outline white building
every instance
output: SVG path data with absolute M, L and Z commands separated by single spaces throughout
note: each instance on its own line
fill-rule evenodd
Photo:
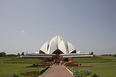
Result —
M 86 54 L 84 53 L 76 52 L 76 50 L 74 46 L 69 42 L 67 42 L 60 36 L 56 36 L 54 37 L 49 41 L 51 42 L 48 42 L 44 43 L 40 49 L 39 54 L 27 54 L 24 56 L 21 57 L 27 57 L 40 58 L 45 60 L 49 59 L 58 60 L 63 60 L 65 58 L 69 59 L 67 60 L 72 60 L 76 58 L 87 57 L 92 57 L 93 55 Z

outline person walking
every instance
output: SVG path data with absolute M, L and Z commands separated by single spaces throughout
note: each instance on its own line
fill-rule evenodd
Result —
M 60 62 L 61 66 L 62 64 L 62 59 Z
M 58 66 L 60 62 L 58 60 Z

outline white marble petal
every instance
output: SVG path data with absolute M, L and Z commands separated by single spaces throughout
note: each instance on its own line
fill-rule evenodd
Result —
M 68 43 L 68 47 L 69 53 L 73 52 L 75 49 L 73 45 L 69 42 Z
M 47 42 L 45 43 L 44 43 L 40 49 L 42 51 L 47 54 L 47 52 L 48 42 Z
M 53 41 L 49 44 L 48 53 L 48 54 L 52 54 L 52 52 L 53 52 L 58 49 L 57 48 L 57 47 L 54 41 Z
M 61 41 L 59 46 L 59 50 L 60 50 L 65 54 L 67 54 L 67 49 L 64 42 L 62 41 Z
M 50 40 L 49 45 L 47 41 L 43 46 L 42 46 L 40 50 L 46 53 L 47 54 L 52 54 L 55 50 L 59 49 L 60 50 L 65 54 L 71 53 L 71 52 L 75 50 L 74 46 L 70 43 L 68 41 L 68 44 L 66 43 L 64 39 L 60 36 L 56 36 L 54 37 Z

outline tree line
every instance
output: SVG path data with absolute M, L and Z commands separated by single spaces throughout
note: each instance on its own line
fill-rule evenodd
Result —
M 17 55 L 15 54 L 7 54 L 4 52 L 0 52 L 0 57 L 11 56 L 19 56 L 24 55 L 24 52 L 20 53 L 22 54 L 18 53 Z

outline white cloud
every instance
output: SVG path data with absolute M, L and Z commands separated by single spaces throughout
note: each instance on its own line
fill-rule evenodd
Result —
M 24 30 L 20 31 L 25 35 L 26 34 Z

